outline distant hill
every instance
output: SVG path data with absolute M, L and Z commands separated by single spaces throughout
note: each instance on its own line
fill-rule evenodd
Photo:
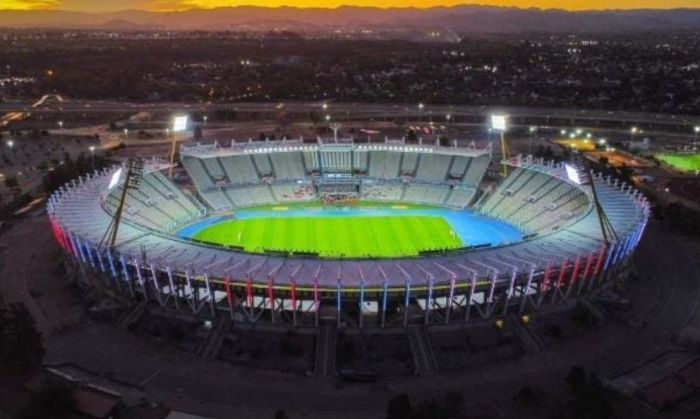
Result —
M 278 8 L 267 8 L 246 6 L 214 9 L 196 9 L 180 12 L 154 12 L 135 10 L 107 13 L 87 13 L 63 11 L 0 11 L 0 28 L 56 28 L 138 30 L 146 28 L 176 30 L 254 30 L 267 31 L 273 29 L 289 30 L 303 33 L 314 32 L 325 32 L 338 29 L 349 30 L 371 29 L 375 31 L 398 32 L 413 32 L 431 30 L 442 30 L 461 34 L 482 33 L 553 32 L 617 32 L 640 31 L 700 30 L 700 9 L 583 11 L 575 12 L 552 9 L 525 9 L 465 5 L 450 7 L 438 7 L 426 9 L 404 8 L 383 9 L 364 7 L 343 7 L 335 9 L 282 7 Z

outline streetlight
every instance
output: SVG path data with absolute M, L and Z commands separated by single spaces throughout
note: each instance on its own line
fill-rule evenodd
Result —
M 634 141 L 633 140 L 633 136 L 638 132 L 638 128 L 636 126 L 632 126 L 630 130 L 630 142 Z
M 92 167 L 94 171 L 95 168 L 95 154 L 96 146 L 92 145 L 89 148 L 89 149 L 91 153 Z
M 208 116 L 206 115 L 203 116 L 204 128 L 208 127 L 207 126 Z
M 13 158 L 14 158 L 14 149 L 13 151 L 14 141 L 12 140 L 7 140 L 6 143 L 9 148 L 10 148 L 10 152 Z
M 182 132 L 186 130 L 189 122 L 189 117 L 186 115 L 178 115 L 173 118 L 172 126 L 172 130 L 173 134 L 172 140 L 170 157 L 169 178 L 172 178 L 173 173 L 174 161 L 176 150 L 176 135 L 178 132 Z M 169 129 L 166 127 L 166 133 L 169 133 Z
M 423 110 L 425 106 L 423 103 L 419 103 L 418 105 L 419 113 L 419 116 L 420 114 L 419 121 L 421 125 L 423 121 L 422 117 L 423 115 Z
M 59 128 L 60 132 L 60 136 L 62 140 L 63 138 L 63 126 L 64 124 L 62 120 L 59 120 L 58 123 Z
M 565 136 L 567 134 L 567 130 L 563 129 L 561 131 L 560 129 L 560 134 L 561 136 Z
M 700 133 L 700 126 L 695 125 L 693 129 L 694 133 L 694 141 L 697 142 L 698 138 L 698 133 Z
M 123 129 L 125 139 L 128 139 L 128 135 L 129 131 L 128 128 L 124 128 L 124 131 Z
M 505 177 L 508 175 L 507 164 L 506 162 L 508 158 L 508 149 L 505 137 L 505 132 L 507 129 L 507 116 L 502 114 L 495 114 L 490 116 L 490 128 L 500 133 L 501 147 L 503 162 L 503 176 Z

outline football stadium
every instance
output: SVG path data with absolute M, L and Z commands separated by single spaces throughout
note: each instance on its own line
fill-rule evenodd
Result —
M 445 324 L 534 312 L 544 305 L 568 301 L 600 288 L 630 256 L 642 236 L 649 214 L 649 204 L 642 194 L 627 184 L 584 170 L 583 165 L 554 163 L 521 156 L 496 162 L 490 148 L 446 146 L 386 139 L 376 143 L 358 143 L 350 139 L 304 141 L 298 140 L 196 144 L 179 148 L 180 170 L 159 159 L 135 159 L 76 180 L 59 189 L 49 200 L 48 211 L 54 235 L 70 259 L 129 302 L 158 305 L 172 312 L 252 324 L 263 322 L 300 327 L 331 323 L 344 327 L 401 327 L 413 324 Z

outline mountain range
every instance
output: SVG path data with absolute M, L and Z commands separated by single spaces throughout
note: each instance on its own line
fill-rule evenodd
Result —
M 0 10 L 0 28 L 32 28 L 130 30 L 156 29 L 181 31 L 188 30 L 221 31 L 286 30 L 304 33 L 366 30 L 390 32 L 443 31 L 463 34 L 484 33 L 555 32 L 611 32 L 689 30 L 700 30 L 700 9 L 678 9 L 660 10 L 654 9 L 587 11 L 569 11 L 554 9 L 522 9 L 518 8 L 464 5 L 451 7 L 437 7 L 425 9 L 404 8 L 341 7 L 336 9 L 283 7 L 271 8 L 246 6 L 210 9 L 197 9 L 175 12 L 157 12 L 137 10 L 103 13 L 89 13 L 55 10 L 32 11 Z

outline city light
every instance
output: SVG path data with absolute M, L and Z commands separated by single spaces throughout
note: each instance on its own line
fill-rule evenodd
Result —
M 503 132 L 507 130 L 507 116 L 499 114 L 493 114 L 495 115 L 491 115 L 490 119 L 491 127 L 493 130 Z
M 113 188 L 114 187 L 119 183 L 123 170 L 124 169 L 120 168 L 118 170 L 113 173 L 110 179 L 108 186 L 108 190 Z
M 564 164 L 568 179 L 577 184 L 581 184 L 580 176 L 579 175 L 578 170 L 574 167 L 568 164 Z
M 173 132 L 181 132 L 186 130 L 188 125 L 188 116 L 175 116 L 173 122 Z

